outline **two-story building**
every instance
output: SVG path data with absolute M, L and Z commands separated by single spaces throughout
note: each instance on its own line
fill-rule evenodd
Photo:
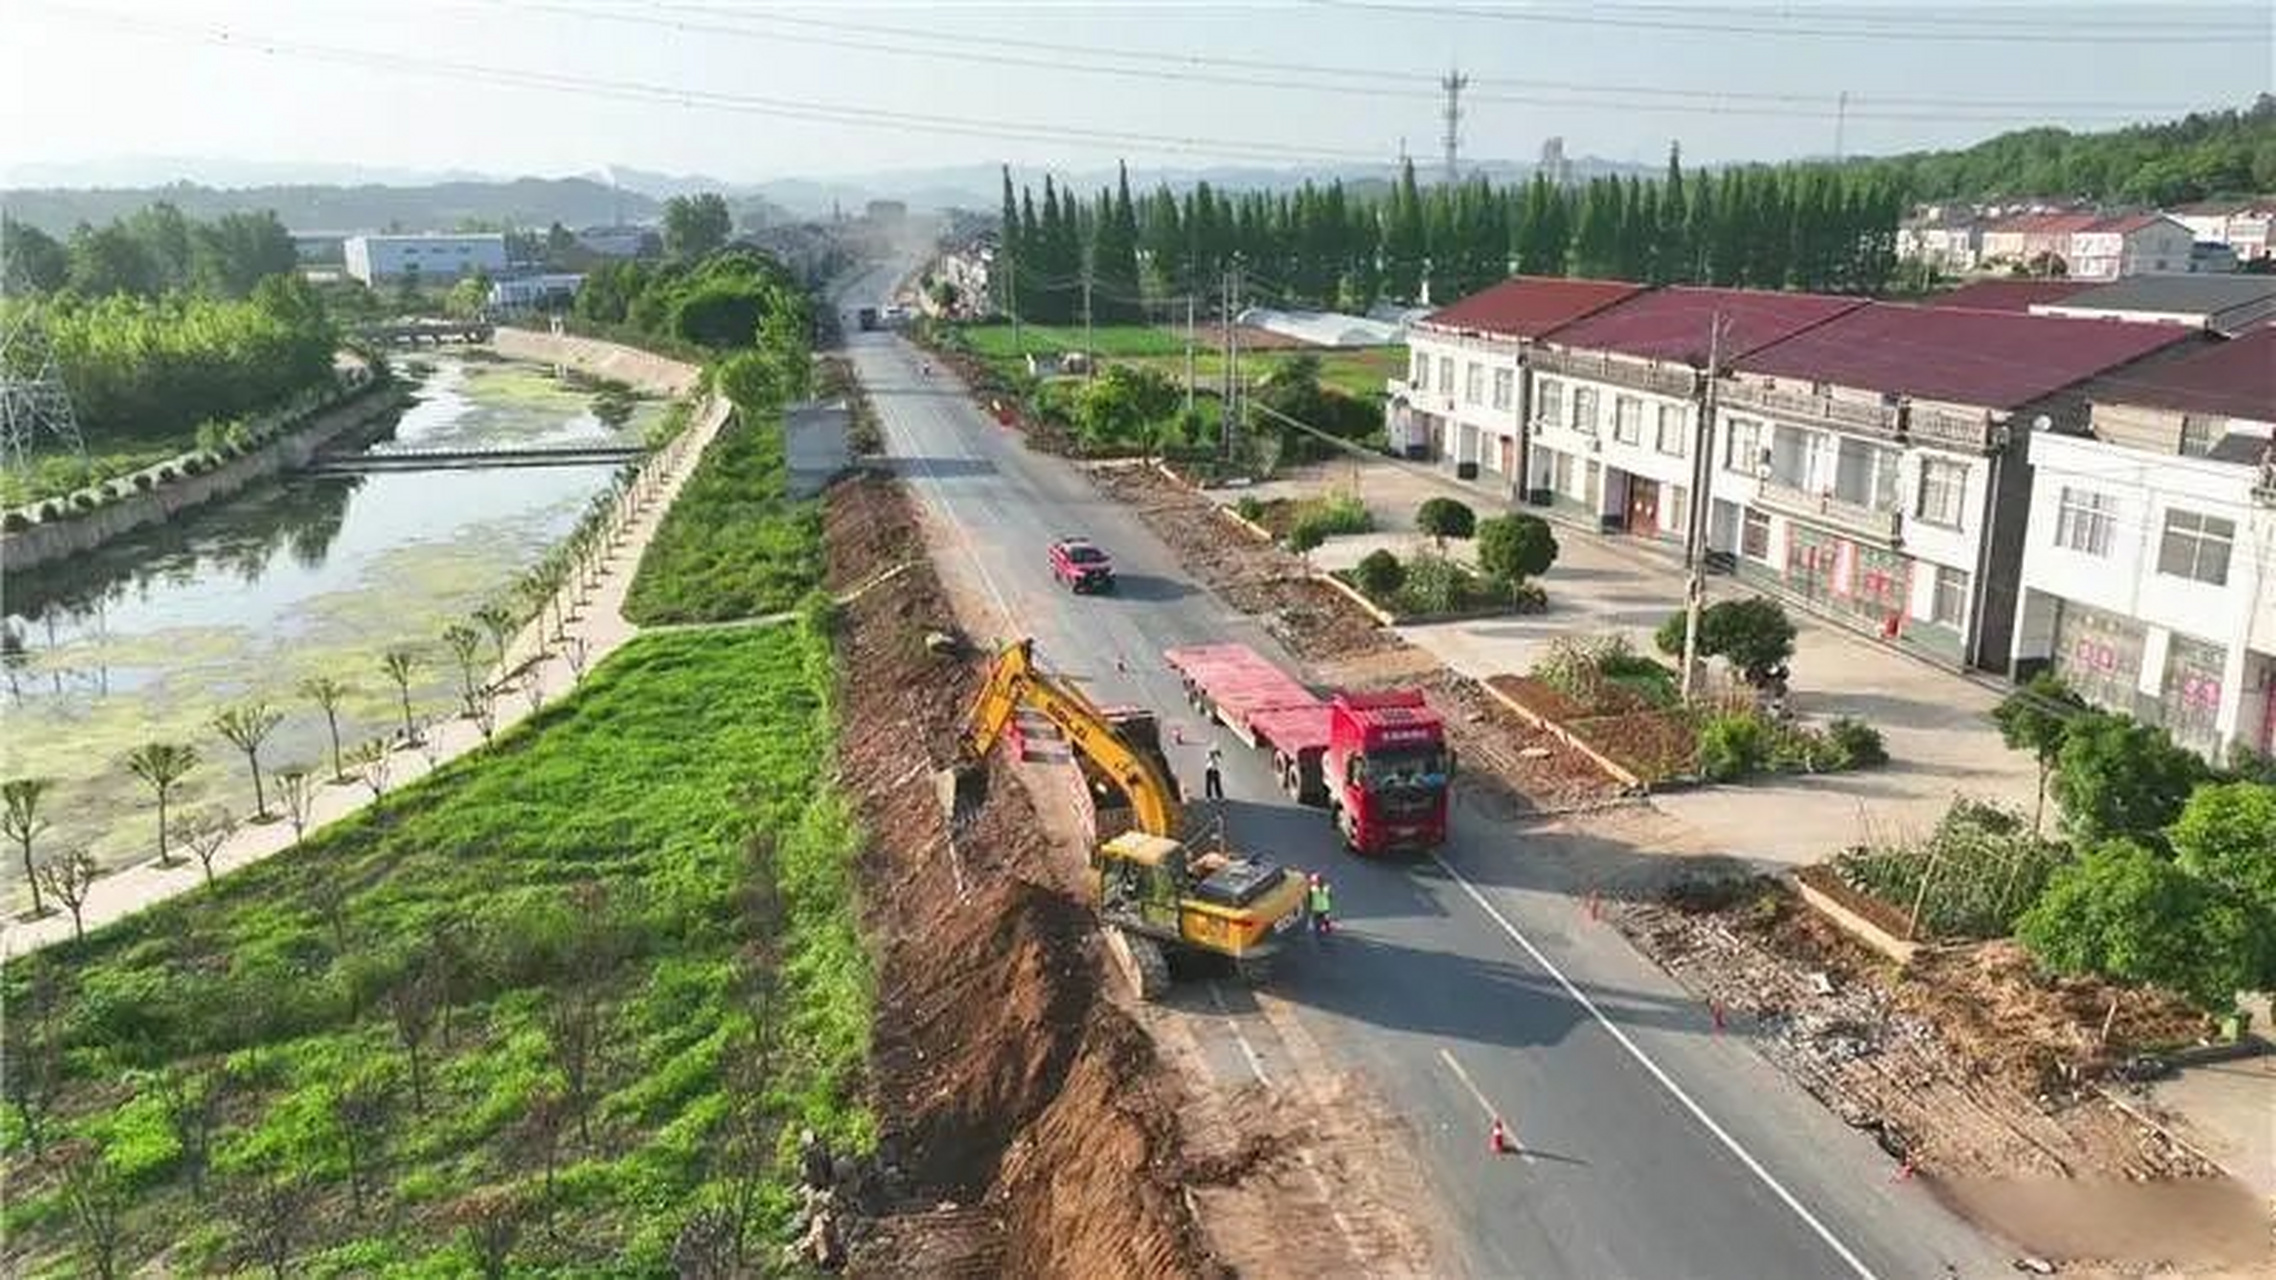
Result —
M 1678 287 L 1641 294 L 1548 334 L 1528 359 L 1534 375 L 1528 426 L 1525 497 L 1532 505 L 1561 507 L 1595 523 L 1600 529 L 1677 542 L 1686 541 L 1696 480 L 1695 458 L 1704 371 L 1712 358 L 1728 369 L 1733 362 L 1863 305 L 1861 299 L 1729 289 Z
M 1986 267 L 2020 267 L 2036 273 L 2068 275 L 2072 235 L 2103 220 L 2101 215 L 2089 212 L 2027 213 L 2000 219 L 1983 229 L 1979 265 Z
M 1465 477 L 1488 482 L 1513 499 L 1520 495 L 1526 445 L 1523 429 L 1530 395 L 1525 358 L 1547 334 L 1643 292 L 1645 286 L 1616 282 L 1521 276 L 1510 279 L 1411 322 L 1407 331 L 1410 366 L 1406 378 L 1388 380 L 1387 429 L 1393 450 L 1413 459 L 1438 461 Z
M 2184 325 L 2232 336 L 2276 317 L 2276 275 L 2183 275 L 2179 276 L 2142 276 L 2093 287 L 2056 299 L 2031 305 L 2032 314 Z
M 2082 424 L 2087 409 L 2077 389 L 2091 378 L 2198 338 L 2159 326 L 2061 320 L 1987 311 L 1870 303 L 1743 356 L 1719 387 L 1708 545 L 1733 559 L 1740 574 L 1770 581 L 1813 606 L 1939 658 L 2003 673 L 2008 667 L 2031 479 L 2024 452 L 2032 423 Z
M 1930 207 L 1900 222 L 1896 244 L 1899 259 L 1921 262 L 1944 274 L 1959 275 L 1975 270 L 1982 256 L 1984 221 L 1971 210 L 1957 207 Z
M 2022 573 L 2022 608 L 2013 648 L 2017 676 L 2049 666 L 2091 702 L 2165 727 L 2179 742 L 2219 760 L 2234 743 L 2265 753 L 2276 749 L 2276 423 L 2276 329 L 2263 328 L 2203 352 L 2097 381 L 2089 390 L 2092 414 L 2082 427 L 2033 433 L 2029 455 L 2036 475 Z
M 2105 219 L 2071 233 L 2067 272 L 2072 279 L 2109 280 L 2147 274 L 2187 274 L 2191 269 L 2195 238 L 2189 227 L 2163 214 L 2131 214 Z
M 2228 246 L 2241 262 L 2269 256 L 2272 243 L 2271 227 L 2276 225 L 2276 201 L 2227 200 L 2199 202 L 2174 209 L 2170 215 L 2190 229 L 2197 242 Z

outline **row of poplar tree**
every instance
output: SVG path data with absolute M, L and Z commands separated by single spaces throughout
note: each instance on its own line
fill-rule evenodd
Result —
M 1869 294 L 1885 289 L 1897 267 L 1895 237 L 1903 199 L 1895 185 L 1875 175 L 1818 164 L 1686 173 L 1672 149 L 1665 175 L 1655 180 L 1607 177 L 1561 186 L 1542 176 L 1498 187 L 1486 180 L 1422 187 L 1407 163 L 1387 191 L 1354 192 L 1338 180 L 1278 192 L 1223 192 L 1201 182 L 1180 195 L 1166 186 L 1135 200 L 1124 168 L 1115 187 L 1086 201 L 1045 176 L 1040 196 L 1003 174 L 1000 253 L 992 283 L 997 306 L 1041 323 L 1070 323 L 1083 319 L 1087 282 L 1091 318 L 1099 324 L 1138 319 L 1148 305 L 1196 296 L 1203 313 L 1215 310 L 1226 266 L 1238 256 L 1244 301 L 1362 311 L 1379 301 L 1446 303 L 1517 273 Z

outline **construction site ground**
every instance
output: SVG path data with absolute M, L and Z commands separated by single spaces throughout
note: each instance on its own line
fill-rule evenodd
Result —
M 2114 1102 L 2090 1077 L 2136 1047 L 2187 1042 L 2203 1020 L 2176 1002 L 2081 982 L 2047 983 L 2007 944 L 1925 956 L 1904 974 L 1857 946 L 1785 891 L 1734 860 L 1673 854 L 1600 863 L 1567 859 L 1567 889 L 1724 1017 L 1728 1035 L 1742 1036 L 1845 1121 L 1876 1132 L 1901 1177 L 1926 1179 L 1948 1203 L 2030 1256 L 2061 1263 L 2066 1274 L 2274 1275 L 2268 1207 L 2192 1152 L 2187 1128 L 2116 1084 Z M 1145 466 L 1095 468 L 1099 490 L 1134 508 L 1200 580 L 1255 615 L 1324 681 L 1421 683 L 1447 712 L 1465 766 L 1457 787 L 1465 804 L 1494 806 L 1512 820 L 1562 812 L 1553 827 L 1640 852 L 1696 848 L 1647 802 L 1622 803 L 1594 768 L 1507 714 L 1454 673 L 1311 581 L 1293 556 L 1235 532 L 1210 499 Z
M 1064 764 L 1016 766 L 998 753 L 985 807 L 951 839 L 929 773 L 948 760 L 980 672 L 973 658 L 929 651 L 927 632 L 979 628 L 980 600 L 952 600 L 929 562 L 916 510 L 895 480 L 873 474 L 842 482 L 829 493 L 824 528 L 832 588 L 868 582 L 897 564 L 911 567 L 854 599 L 841 618 L 841 769 L 872 840 L 861 867 L 867 931 L 879 965 L 872 1081 L 882 1136 L 912 1180 L 901 1205 L 863 1232 L 850 1264 L 857 1274 L 1067 1276 L 1430 1274 L 1426 1213 L 1399 1189 L 1416 1185 L 1385 1152 L 1404 1149 L 1350 1079 L 1328 1070 L 1298 1036 L 1241 1045 L 1265 1067 L 1232 1081 L 1221 1072 L 1224 1015 L 1212 1003 L 1253 998 L 1230 980 L 1187 986 L 1171 1004 L 1134 1010 L 1115 988 L 1079 880 L 1084 859 Z

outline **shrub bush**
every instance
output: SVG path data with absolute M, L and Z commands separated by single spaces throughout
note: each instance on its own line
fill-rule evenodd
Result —
M 1546 611 L 1548 605 L 1546 589 L 1537 583 L 1525 582 L 1510 588 L 1511 602 L 1518 613 L 1541 613 Z
M 1476 517 L 1472 509 L 1458 500 L 1447 497 L 1433 497 L 1422 503 L 1417 512 L 1416 521 L 1419 530 L 1442 544 L 1448 538 L 1469 539 L 1476 530 Z
M 1856 768 L 1877 766 L 1887 763 L 1889 759 L 1880 730 L 1856 718 L 1844 716 L 1835 719 L 1826 729 L 1826 739 L 1835 750 L 1837 762 L 1832 768 Z
M 1287 545 L 1292 552 L 1301 555 L 1307 555 L 1323 544 L 1328 534 L 1325 521 L 1316 516 L 1306 516 L 1296 522 L 1288 534 Z
M 1426 615 L 1450 612 L 1464 605 L 1463 570 L 1445 557 L 1423 555 L 1414 558 L 1406 567 L 1405 580 L 1399 596 L 1404 612 Z
M 1535 516 L 1519 513 L 1479 520 L 1476 530 L 1476 549 L 1480 569 L 1491 578 L 1510 583 L 1521 583 L 1547 570 L 1556 560 L 1559 549 L 1553 533 L 1545 521 Z
M 86 490 L 82 490 L 71 495 L 71 505 L 78 511 L 92 511 L 98 504 L 98 500 L 94 492 Z
M 133 487 L 139 492 L 148 492 L 153 488 L 155 481 L 150 472 L 138 472 L 132 478 Z
M 1737 713 L 1718 715 L 1709 720 L 1699 734 L 1699 766 L 1704 776 L 1715 781 L 1730 780 L 1760 771 L 1769 758 L 1769 736 L 1760 720 L 1750 714 Z
M 4 516 L 0 516 L 0 528 L 10 532 L 22 531 L 30 526 L 31 521 L 22 511 L 13 509 L 6 512 Z
M 64 506 L 58 500 L 50 499 L 40 504 L 39 511 L 39 517 L 42 522 L 58 519 L 64 514 Z
M 1372 517 L 1362 501 L 1355 495 L 1347 493 L 1333 493 L 1303 505 L 1303 513 L 1298 519 L 1318 520 L 1324 535 L 1333 536 L 1367 533 L 1373 529 Z
M 170 482 L 178 478 L 181 473 L 174 464 L 161 464 L 156 473 L 156 477 L 159 482 Z
M 1254 524 L 1261 523 L 1264 517 L 1264 504 L 1252 495 L 1244 495 L 1235 502 L 1234 510 L 1242 519 Z
M 1407 578 L 1405 567 L 1389 549 L 1377 549 L 1361 559 L 1353 571 L 1353 581 L 1364 593 L 1380 602 L 1385 602 L 1396 596 Z

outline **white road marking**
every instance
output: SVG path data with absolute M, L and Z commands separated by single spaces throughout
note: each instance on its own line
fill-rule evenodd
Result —
M 1878 1280 L 1875 1273 L 1787 1188 L 1650 1057 L 1550 960 L 1536 945 L 1505 918 L 1477 888 L 1435 851 L 1431 858 L 1497 926 L 1558 982 L 1569 997 L 1585 1010 L 1640 1065 L 1848 1266 L 1862 1280 Z
M 1272 1087 L 1272 1082 L 1265 1070 L 1259 1055 L 1224 1001 L 1219 984 L 1214 980 L 1208 983 L 1208 990 L 1213 1004 L 1237 1043 L 1257 1081 L 1267 1087 Z
M 1466 1070 L 1447 1048 L 1439 1049 L 1439 1056 L 1459 1081 L 1478 1103 L 1490 1122 L 1499 1121 L 1503 1124 L 1506 1138 L 1511 1148 L 1528 1164 L 1538 1163 L 1517 1136 L 1512 1123 L 1492 1102 L 1475 1083 Z

